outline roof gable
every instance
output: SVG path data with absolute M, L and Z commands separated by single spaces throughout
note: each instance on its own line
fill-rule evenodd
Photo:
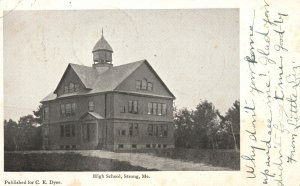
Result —
M 85 88 L 92 89 L 93 83 L 97 77 L 97 73 L 96 70 L 90 67 L 85 66 L 81 65 L 73 64 L 70 63 L 64 73 L 61 79 L 54 92 L 56 95 L 57 93 L 59 88 L 63 82 L 69 72 L 73 70 L 75 73 L 75 74 L 79 79 L 84 87 Z
M 88 88 L 92 89 L 95 81 L 98 76 L 98 74 L 96 70 L 94 68 L 81 65 L 74 64 L 70 64 L 70 65 L 75 72 L 78 76 L 86 88 Z
M 144 60 L 142 64 L 131 73 L 130 74 L 127 78 L 122 81 L 114 90 L 132 92 L 136 92 L 150 95 L 163 96 L 175 98 L 175 97 L 162 80 L 156 72 L 152 67 L 147 60 Z M 147 79 L 147 81 L 152 83 L 153 85 L 153 89 L 154 90 L 150 91 L 144 90 L 146 91 L 136 89 L 135 84 L 136 80 L 141 80 L 143 79 Z
M 166 96 L 170 97 L 175 98 L 171 92 L 158 75 L 146 60 L 139 61 L 122 65 L 113 67 L 104 72 L 99 75 L 95 68 L 86 66 L 73 64 L 69 64 L 62 77 L 54 92 L 45 97 L 41 102 L 50 101 L 62 97 L 75 96 L 72 94 L 57 94 L 60 87 L 63 82 L 68 74 L 74 72 L 75 76 L 79 79 L 82 84 L 88 91 L 80 94 L 88 94 L 104 92 L 113 91 L 117 90 L 118 91 L 125 89 L 121 87 L 128 81 L 128 79 L 132 77 L 138 70 L 145 66 L 148 70 L 146 71 L 149 72 L 156 78 L 159 83 L 167 93 L 163 94 L 159 93 L 155 95 L 162 96 Z

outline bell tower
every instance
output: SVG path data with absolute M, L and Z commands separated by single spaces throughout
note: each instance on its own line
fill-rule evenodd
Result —
M 102 34 L 100 40 L 97 42 L 92 51 L 93 55 L 93 59 L 94 63 L 93 62 L 93 67 L 96 68 L 99 73 L 101 73 L 113 66 L 112 61 L 112 56 L 113 50 L 109 44 L 104 37 L 103 32 L 103 28 L 102 30 Z

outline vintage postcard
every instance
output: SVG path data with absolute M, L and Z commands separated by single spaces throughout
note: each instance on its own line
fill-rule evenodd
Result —
M 272 0 L 214 2 L 202 1 L 122 2 L 96 1 L 87 2 L 79 1 L 24 1 L 3 1 L 1 8 L 2 53 L 1 118 L 3 122 L 1 129 L 2 185 L 55 185 L 59 186 L 96 185 L 274 185 L 299 186 L 300 182 L 296 172 L 300 169 L 300 152 L 298 98 L 300 83 L 300 40 L 299 33 L 300 23 L 299 2 Z

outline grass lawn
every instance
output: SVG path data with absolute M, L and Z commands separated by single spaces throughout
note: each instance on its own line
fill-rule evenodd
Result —
M 235 170 L 240 170 L 240 153 L 239 151 L 237 152 L 231 149 L 225 150 L 199 149 L 192 149 L 176 148 L 174 149 L 157 149 L 153 150 L 153 149 L 147 151 L 145 150 L 137 150 L 136 152 L 152 154 L 152 155 L 160 157 L 165 157 L 186 161 L 191 161 L 197 163 L 202 163 L 213 166 L 220 167 L 224 167 L 229 168 Z
M 26 154 L 9 152 L 5 152 L 4 157 L 4 171 L 12 171 L 10 172 L 19 171 L 151 171 L 142 167 L 134 166 L 130 165 L 128 162 L 124 162 L 115 160 L 101 158 L 80 156 L 82 155 L 72 153 L 60 154 L 54 153 L 48 154 L 44 153 L 38 154 L 40 153 L 34 153 Z
M 51 151 L 44 152 L 40 151 L 32 152 L 29 151 L 25 152 L 20 151 L 12 152 L 5 152 L 4 157 L 4 170 L 7 171 L 142 171 L 165 170 L 173 171 L 174 170 L 225 170 L 240 170 L 240 153 L 233 150 L 221 150 L 199 149 L 188 149 L 176 148 L 174 149 L 148 149 L 129 151 L 123 151 L 115 152 L 91 150 L 93 151 L 80 151 L 80 150 L 72 152 L 64 151 L 51 152 Z M 191 168 L 187 169 L 185 164 L 182 164 L 182 161 L 190 164 Z M 110 159 L 113 155 L 114 159 Z M 163 157 L 164 159 L 158 157 Z
M 222 150 L 200 149 L 181 149 L 177 148 L 175 149 L 169 149 L 165 151 L 159 151 L 155 152 L 156 155 L 162 157 L 169 157 L 175 159 L 180 159 L 186 161 L 192 161 L 196 163 L 204 163 L 208 165 L 216 166 L 221 167 L 225 167 L 236 170 L 240 170 L 240 153 L 233 150 Z

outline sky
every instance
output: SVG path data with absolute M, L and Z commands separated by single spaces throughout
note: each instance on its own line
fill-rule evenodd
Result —
M 175 104 L 177 108 L 195 109 L 202 99 L 212 102 L 221 113 L 225 113 L 240 96 L 239 53 L 239 9 L 195 9 L 173 10 L 117 10 L 37 11 L 14 11 L 4 16 L 4 54 L 4 118 L 18 120 L 20 116 L 32 114 L 32 110 L 36 110 L 42 99 L 55 89 L 69 63 L 91 66 L 93 62 L 92 55 L 92 49 L 101 36 L 101 30 L 104 29 L 104 36 L 114 50 L 113 57 L 114 66 L 125 64 L 143 59 L 147 60 L 176 97 Z

